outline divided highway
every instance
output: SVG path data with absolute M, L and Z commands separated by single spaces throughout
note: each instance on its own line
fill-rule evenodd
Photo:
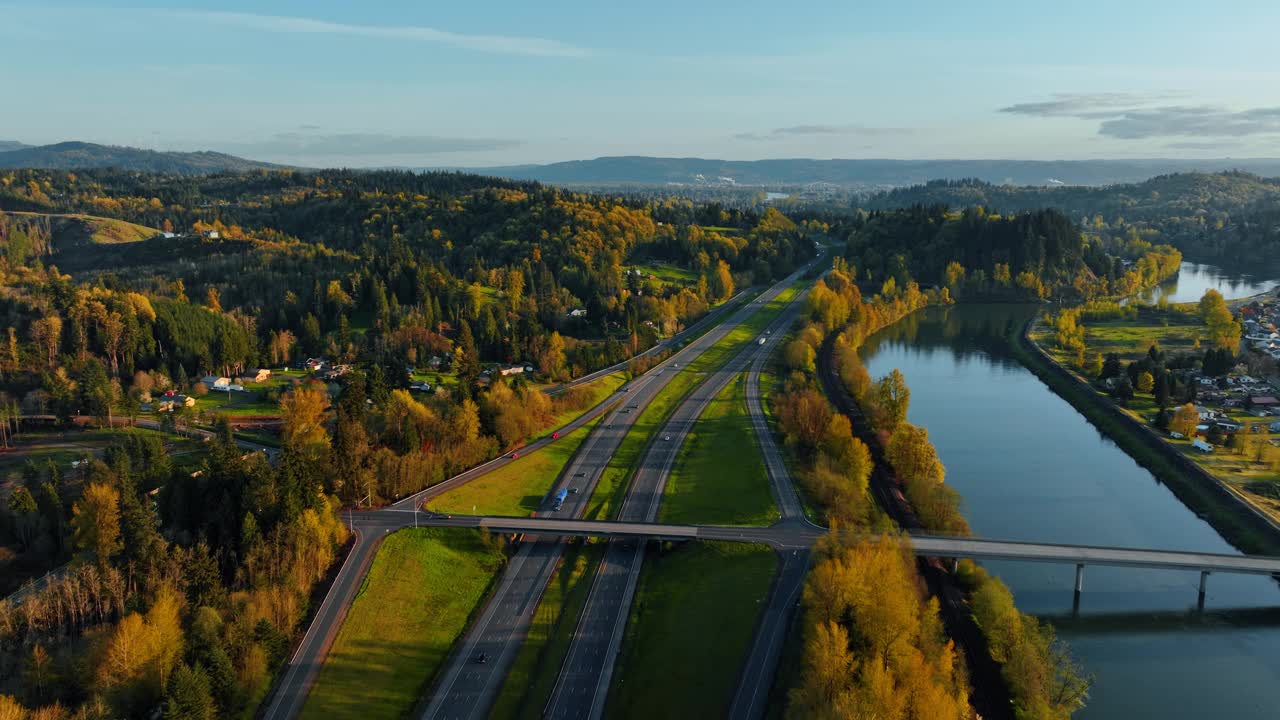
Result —
M 612 541 L 598 568 L 569 650 L 544 716 L 551 718 L 595 718 L 601 716 L 641 570 L 646 545 L 645 541 Z M 763 356 L 776 342 L 759 345 L 753 338 L 746 346 L 696 387 L 674 412 L 658 434 L 660 439 L 650 445 L 633 477 L 619 516 L 622 521 L 653 522 L 656 518 L 668 477 L 686 437 L 710 402 L 757 356 Z M 770 324 L 767 337 L 776 337 L 793 322 L 801 307 L 802 293 Z M 766 300 L 800 277 L 806 266 L 761 297 Z
M 350 605 L 361 585 L 376 552 L 386 534 L 393 530 L 415 525 L 418 517 L 417 509 L 426 501 L 517 460 L 506 454 L 403 499 L 382 510 L 358 512 L 349 515 L 354 542 L 289 662 L 282 671 L 264 715 L 267 720 L 286 720 L 299 714 Z M 608 397 L 560 430 L 562 435 L 586 424 L 643 388 L 663 371 L 660 365 Z M 682 341 L 705 331 L 733 308 L 743 292 L 732 301 L 725 303 L 679 334 L 637 356 L 644 357 L 676 346 Z M 567 386 L 578 385 L 625 368 L 630 359 L 571 382 Z M 553 441 L 544 436 L 521 449 L 522 458 Z M 591 445 L 584 445 L 577 455 L 585 458 Z M 710 347 L 700 339 L 688 347 Z
M 420 716 L 425 718 L 463 718 L 484 717 L 494 702 L 507 673 L 530 626 L 542 594 L 555 571 L 564 549 L 563 540 L 556 536 L 527 537 L 510 560 L 483 611 L 464 636 L 443 671 Z M 628 386 L 627 396 L 611 410 L 568 465 L 554 488 L 571 490 L 556 516 L 579 517 L 586 509 L 599 478 L 642 411 L 675 376 L 677 365 L 684 365 L 715 345 L 796 279 L 798 273 L 766 291 L 726 320 Z M 544 513 L 551 510 L 549 503 L 542 509 Z M 483 655 L 485 662 L 475 662 Z

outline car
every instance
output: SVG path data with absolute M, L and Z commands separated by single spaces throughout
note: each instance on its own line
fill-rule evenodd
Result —
M 667 435 L 663 437 L 664 441 L 669 441 L 671 440 L 671 436 L 669 435 Z
M 559 433 L 557 432 L 553 432 L 552 436 L 551 436 L 553 440 L 555 439 L 559 439 Z
M 487 663 L 487 654 L 482 652 L 477 655 L 474 659 L 475 664 L 483 664 Z
M 513 451 L 511 454 L 511 459 L 518 459 L 519 456 L 517 451 Z
M 579 491 L 577 487 L 570 487 L 569 489 L 569 493 L 572 494 L 578 494 Z

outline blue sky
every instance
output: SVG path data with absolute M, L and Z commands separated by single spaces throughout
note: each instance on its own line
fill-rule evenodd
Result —
M 263 159 L 309 165 L 484 166 L 632 154 L 753 159 L 782 157 L 1031 158 L 1280 156 L 1280 3 L 1121 0 L 921 2 L 778 2 L 695 0 L 621 3 L 548 0 L 513 2 L 149 2 L 0 2 L 0 83 L 5 87 L 0 138 L 39 144 L 74 139 L 166 149 L 215 149 Z

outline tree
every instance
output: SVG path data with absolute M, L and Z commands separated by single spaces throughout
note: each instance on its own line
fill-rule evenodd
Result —
M 77 549 L 96 559 L 100 565 L 105 565 L 109 557 L 122 549 L 119 504 L 120 494 L 108 484 L 92 483 L 86 487 L 83 496 L 73 506 L 72 526 L 74 542 Z
M 164 720 L 210 720 L 216 715 L 208 676 L 200 666 L 193 668 L 183 663 L 175 672 L 169 686 L 165 699 Z
M 895 368 L 889 375 L 881 378 L 874 387 L 872 393 L 872 404 L 875 411 L 875 422 L 877 429 L 893 433 L 901 423 L 906 422 L 910 398 L 910 391 L 901 372 Z
M 1169 425 L 1171 431 L 1176 432 L 1187 438 L 1191 438 L 1195 436 L 1196 432 L 1196 428 L 1200 420 L 1198 411 L 1194 404 L 1188 403 L 1177 409 Z
M 460 385 L 470 395 L 474 395 L 475 388 L 481 371 L 479 357 L 471 327 L 467 321 L 463 320 L 460 324 L 458 340 L 455 349 L 455 365 Z
M 1152 373 L 1144 371 L 1139 376 L 1137 388 L 1140 392 L 1146 393 L 1150 393 L 1153 391 L 1155 383 L 1155 379 Z
M 323 390 L 313 385 L 302 385 L 281 396 L 280 405 L 283 428 L 283 438 L 285 446 L 314 458 L 328 448 L 330 440 L 328 432 L 324 425 L 327 396 Z

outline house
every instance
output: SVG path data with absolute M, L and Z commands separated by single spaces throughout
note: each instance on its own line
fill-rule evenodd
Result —
M 268 381 L 271 376 L 271 370 L 266 368 L 250 368 L 246 374 L 246 378 L 250 381 L 260 383 Z
M 503 377 L 522 374 L 526 372 L 526 366 L 516 365 L 501 366 L 500 373 Z
M 1192 442 L 1192 446 L 1197 450 L 1205 453 L 1209 453 L 1213 452 L 1213 446 L 1202 440 L 1197 438 Z
M 568 316 L 576 318 L 585 317 L 587 314 L 587 309 L 577 308 L 568 312 Z
M 211 239 L 220 239 L 220 232 L 216 230 L 207 230 L 202 233 L 204 238 Z
M 196 403 L 195 397 L 176 394 L 163 396 L 156 404 L 156 408 L 157 412 L 168 412 L 180 407 L 193 407 Z
M 409 389 L 412 391 L 421 392 L 430 392 L 431 388 L 430 384 L 424 381 L 425 382 L 414 382 L 409 385 Z
M 1225 432 L 1235 432 L 1241 429 L 1242 425 L 1232 420 L 1225 420 L 1221 419 L 1216 421 L 1216 425 Z
M 205 376 L 200 380 L 209 390 L 225 391 L 229 390 L 232 383 L 230 377 L 210 376 Z
M 442 358 L 438 355 L 433 355 L 428 361 L 428 366 L 432 368 L 439 368 L 442 363 Z
M 310 358 L 305 361 L 304 365 L 306 369 L 313 371 L 323 368 L 327 361 L 323 358 Z

